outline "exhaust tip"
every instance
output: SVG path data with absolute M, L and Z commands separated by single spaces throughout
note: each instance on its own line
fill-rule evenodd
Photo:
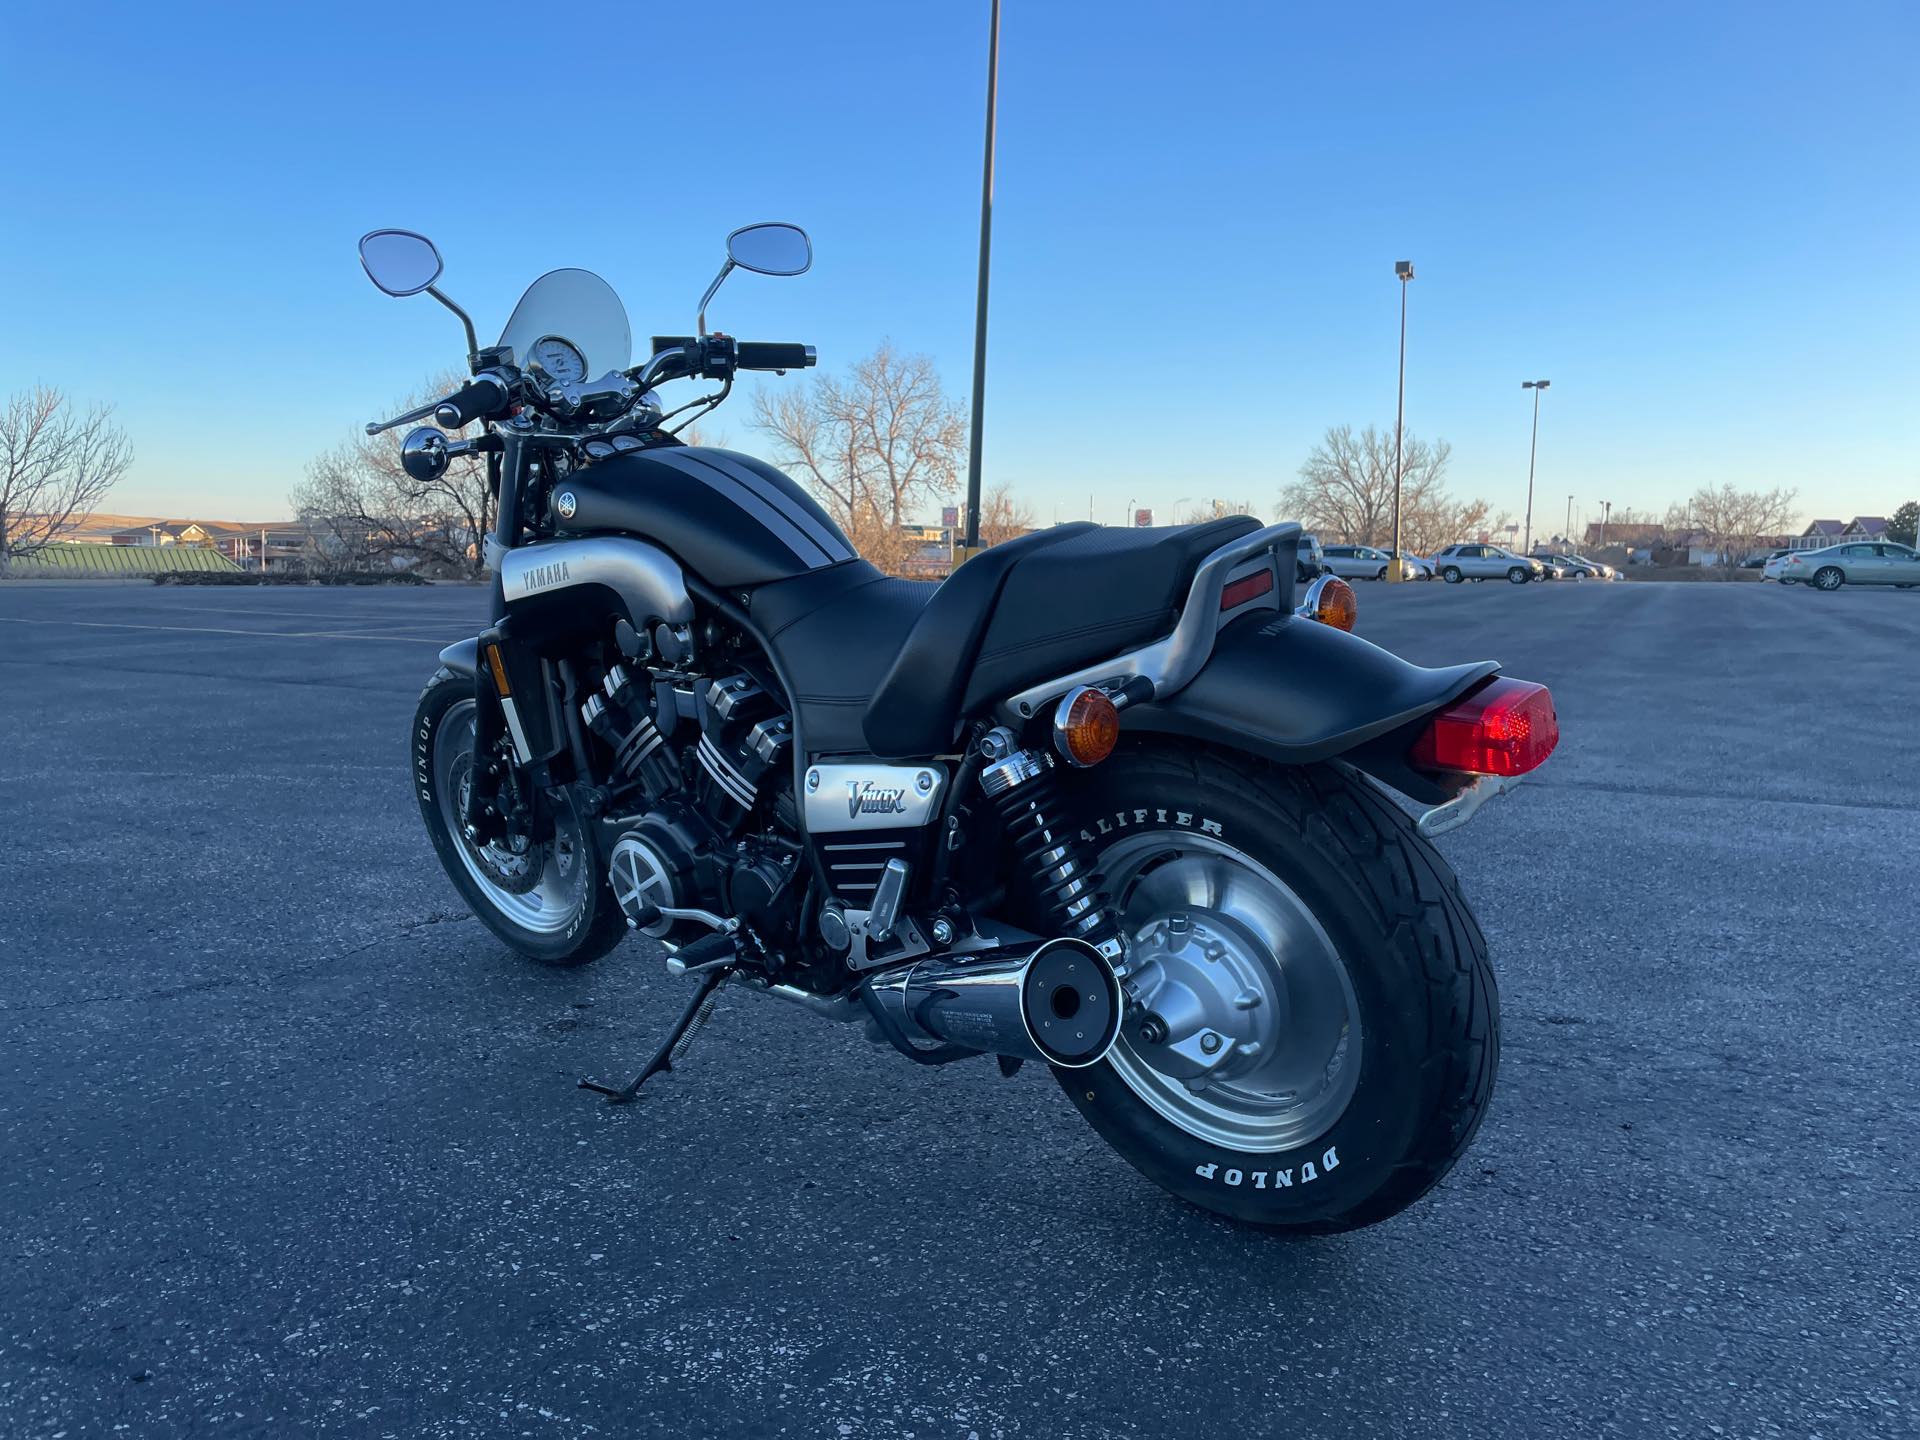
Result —
M 1029 959 L 1023 986 L 1023 1011 L 1032 1042 L 1048 1062 L 1062 1068 L 1083 1068 L 1102 1060 L 1119 1035 L 1123 1009 L 1121 990 L 1110 963 L 1091 945 L 1083 940 L 1062 937 L 1044 943 Z

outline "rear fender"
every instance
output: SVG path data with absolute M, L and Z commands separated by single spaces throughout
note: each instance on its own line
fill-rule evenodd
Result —
M 1189 683 L 1167 699 L 1126 708 L 1121 716 L 1124 731 L 1182 736 L 1294 765 L 1340 758 L 1417 801 L 1433 805 L 1452 797 L 1473 777 L 1424 775 L 1409 768 L 1404 759 L 1425 718 L 1500 669 L 1491 660 L 1434 669 L 1416 666 L 1357 636 L 1303 617 L 1265 613 L 1246 617 L 1219 633 L 1207 663 Z

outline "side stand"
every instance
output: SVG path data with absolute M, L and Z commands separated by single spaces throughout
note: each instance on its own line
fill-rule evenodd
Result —
M 578 1081 L 578 1087 L 606 1096 L 609 1103 L 623 1104 L 632 1102 L 645 1082 L 656 1074 L 673 1070 L 673 1061 L 681 1058 L 693 1037 L 708 1018 L 717 999 L 717 992 L 730 976 L 732 967 L 729 963 L 699 971 L 696 991 L 660 1046 L 633 1081 L 624 1088 L 618 1089 L 587 1079 Z

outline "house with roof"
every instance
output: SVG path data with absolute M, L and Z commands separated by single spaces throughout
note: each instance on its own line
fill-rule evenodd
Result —
M 1849 540 L 1860 539 L 1883 539 L 1889 525 L 1887 517 L 1871 516 L 1857 516 L 1845 522 L 1835 519 L 1815 519 L 1800 535 L 1790 538 L 1785 548 L 1801 551 L 1820 549 Z

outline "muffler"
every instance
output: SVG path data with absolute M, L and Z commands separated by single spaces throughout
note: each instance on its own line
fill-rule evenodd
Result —
M 924 960 L 874 976 L 867 984 L 876 1001 L 911 1039 L 941 1041 L 969 1050 L 1075 1068 L 1093 1065 L 1105 1056 L 1119 1034 L 1124 1003 L 1120 984 L 1109 961 L 1086 941 L 1057 937 L 1029 951 L 993 953 L 967 963 L 946 958 Z

